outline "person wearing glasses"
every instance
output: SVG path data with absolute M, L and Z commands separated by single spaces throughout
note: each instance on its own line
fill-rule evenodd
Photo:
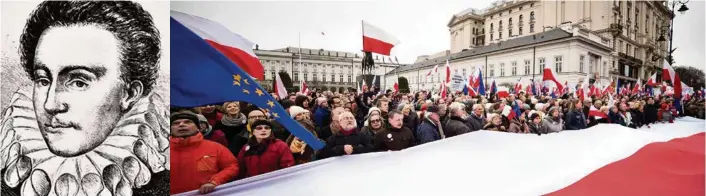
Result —
M 272 132 L 272 123 L 264 118 L 259 116 L 261 114 L 253 114 L 254 110 L 249 117 L 259 118 L 250 125 L 252 131 L 252 135 L 249 139 L 247 144 L 241 149 L 237 156 L 240 168 L 240 178 L 246 178 L 274 171 L 292 166 L 295 164 L 294 159 L 288 145 L 280 139 L 275 138 Z
M 336 117 L 334 120 L 338 122 L 338 129 L 333 130 L 332 136 L 327 139 L 325 147 L 321 150 L 320 159 L 331 157 L 355 154 L 360 154 L 370 152 L 373 150 L 372 139 L 371 137 L 358 131 L 356 119 L 352 113 L 348 112 L 344 112 Z
M 370 137 L 374 139 L 374 137 L 376 134 L 385 130 L 384 123 L 383 119 L 380 114 L 374 113 L 368 118 L 368 119 L 365 124 L 367 124 L 361 129 L 361 133 L 365 134 Z

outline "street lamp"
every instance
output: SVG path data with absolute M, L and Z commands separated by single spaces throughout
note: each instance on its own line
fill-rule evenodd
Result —
M 672 5 L 670 12 L 670 17 L 669 34 L 669 42 L 670 42 L 668 53 L 666 59 L 670 66 L 674 63 L 674 60 L 672 55 L 674 51 L 673 46 L 673 35 L 674 25 L 673 25 L 675 14 L 675 9 L 677 4 L 681 5 L 680 6 L 680 7 L 677 11 L 683 14 L 687 11 L 688 11 L 688 7 L 685 5 L 690 1 L 688 0 L 683 1 L 679 0 L 678 0 L 668 3 Z M 664 37 L 664 33 L 663 32 L 657 40 L 658 41 L 667 41 Z

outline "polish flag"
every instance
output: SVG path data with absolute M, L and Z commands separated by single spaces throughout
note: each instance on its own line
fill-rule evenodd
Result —
M 439 72 L 438 71 L 438 64 L 436 65 L 430 70 L 429 71 L 426 75 L 426 77 L 427 77 L 431 76 L 432 72 L 435 73 Z
M 560 82 L 558 80 L 556 76 L 558 75 L 551 69 L 551 63 L 546 62 L 543 73 L 543 81 L 550 81 L 554 82 L 557 88 L 562 89 L 564 88 Z
M 653 73 L 655 74 L 651 75 L 649 79 L 647 80 L 646 85 L 654 87 L 654 86 L 658 85 L 657 81 L 656 80 L 657 73 Z
M 282 99 L 286 98 L 288 94 L 283 83 L 279 74 L 275 74 L 275 84 L 273 85 L 274 89 L 274 91 L 280 99 Z
M 382 156 L 378 154 L 363 154 L 341 158 L 320 160 L 324 163 L 311 162 L 304 167 L 291 167 L 249 178 L 234 181 L 218 186 L 217 193 L 236 193 L 244 195 L 286 195 L 293 192 L 314 196 L 335 195 L 365 190 L 386 195 L 537 195 L 560 196 L 649 196 L 655 195 L 684 196 L 702 196 L 704 192 L 705 153 L 704 148 L 706 137 L 703 129 L 704 121 L 686 117 L 669 124 L 655 124 L 648 128 L 637 130 L 615 124 L 600 124 L 578 131 L 544 134 L 540 136 L 532 134 L 511 134 L 489 131 L 477 131 L 459 135 L 449 139 L 437 140 L 431 145 L 420 145 L 411 150 L 388 152 Z M 355 186 L 343 186 L 333 189 L 315 189 L 305 186 L 290 186 L 294 183 L 309 184 L 340 180 L 340 176 L 353 176 L 367 180 L 357 181 Z M 420 171 L 426 180 L 399 176 L 410 171 Z M 419 170 L 419 165 L 445 165 L 431 170 Z M 443 181 L 450 176 L 464 176 L 464 181 Z M 359 167 L 361 162 L 376 166 L 376 172 L 370 172 L 369 167 Z M 176 196 L 198 196 L 198 189 Z M 242 186 L 260 182 L 267 186 Z M 463 156 L 449 152 L 463 152 Z M 509 189 L 507 185 L 521 185 Z M 392 162 L 397 164 L 384 164 Z
M 682 83 L 679 77 L 673 69 L 669 64 L 665 63 L 663 66 L 663 77 L 662 75 L 663 80 L 670 80 L 673 86 L 674 90 L 674 97 L 677 98 L 681 98 L 682 92 Z
M 448 60 L 447 58 L 445 67 L 446 69 L 446 78 L 445 83 L 449 83 L 451 78 L 451 72 L 450 65 Z
M 217 51 L 219 52 L 252 77 L 258 80 L 264 80 L 264 68 L 259 59 L 255 54 L 252 49 L 255 44 L 243 37 L 231 31 L 225 27 L 213 21 L 199 17 L 175 11 L 170 12 L 171 19 L 184 26 L 203 39 Z
M 447 92 L 446 85 L 442 83 L 440 88 L 441 90 L 441 98 L 445 98 L 443 99 L 447 98 Z
M 519 94 L 520 91 L 522 90 L 521 77 L 520 77 L 514 87 L 514 92 L 516 95 Z
M 595 106 L 591 105 L 588 115 L 591 116 L 595 117 L 597 119 L 606 118 L 607 120 L 607 114 L 604 113 L 595 108 Z
M 498 99 L 503 98 L 509 97 L 509 89 L 506 87 L 502 86 L 498 86 L 497 89 L 497 95 Z
M 389 56 L 392 48 L 400 43 L 398 39 L 393 36 L 385 31 L 377 27 L 371 25 L 364 21 L 363 22 L 363 51 L 376 53 Z
M 587 75 L 584 79 L 579 90 L 579 98 L 582 102 L 583 101 L 589 97 L 588 94 L 589 90 L 589 85 L 590 81 L 589 80 L 589 76 Z
M 640 92 L 642 88 L 641 81 L 639 78 L 637 82 L 632 90 L 632 94 L 638 94 Z
M 309 93 L 309 90 L 307 85 L 305 81 L 306 80 L 302 80 L 301 85 L 300 83 L 301 90 L 300 88 L 300 93 L 304 94 L 305 95 Z
M 395 94 L 398 92 L 399 92 L 399 86 L 397 82 L 395 82 L 393 86 Z

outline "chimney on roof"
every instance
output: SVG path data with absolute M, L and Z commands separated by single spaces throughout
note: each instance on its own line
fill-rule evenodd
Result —
M 259 50 L 259 45 L 257 43 L 255 46 L 255 50 Z

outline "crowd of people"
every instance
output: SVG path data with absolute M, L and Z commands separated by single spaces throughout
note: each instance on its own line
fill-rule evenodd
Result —
M 633 128 L 647 127 L 656 123 L 673 123 L 675 118 L 686 115 L 704 119 L 704 96 L 693 96 L 682 102 L 683 108 L 675 108 L 672 96 L 633 95 L 592 97 L 581 100 L 569 94 L 557 98 L 533 95 L 521 92 L 503 98 L 454 94 L 444 98 L 425 91 L 413 93 L 382 92 L 367 89 L 361 93 L 351 92 L 347 93 L 317 92 L 306 94 L 291 94 L 278 100 L 291 116 L 326 145 L 320 150 L 315 150 L 298 138 L 292 135 L 281 125 L 272 119 L 268 111 L 245 102 L 230 102 L 193 108 L 172 108 L 171 125 L 171 194 L 195 190 L 204 193 L 212 192 L 216 186 L 232 181 L 258 175 L 301 164 L 332 157 L 383 151 L 395 151 L 480 130 L 542 135 L 565 131 L 580 130 L 600 124 L 611 123 Z M 598 115 L 591 111 L 592 106 L 599 111 Z

